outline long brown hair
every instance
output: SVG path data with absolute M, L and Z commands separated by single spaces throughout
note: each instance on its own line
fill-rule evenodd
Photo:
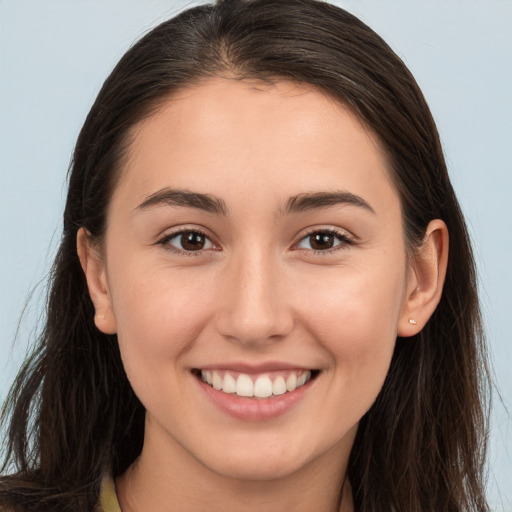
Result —
M 0 478 L 0 504 L 19 510 L 92 511 L 97 501 L 103 474 L 121 475 L 142 449 L 144 412 L 124 373 L 115 336 L 104 335 L 94 327 L 94 311 L 76 252 L 76 232 L 83 226 L 100 242 L 104 234 L 107 207 L 121 169 L 132 126 L 156 110 L 171 93 L 208 77 L 221 75 L 270 81 L 285 79 L 313 85 L 353 110 L 380 139 L 387 151 L 402 206 L 405 239 L 410 250 L 420 245 L 429 221 L 438 217 L 447 223 L 451 244 L 448 270 L 441 303 L 424 329 L 412 339 L 398 339 L 391 366 L 380 395 L 360 424 L 348 467 L 356 511 L 488 511 L 483 489 L 483 465 L 485 452 L 487 410 L 484 405 L 488 381 L 473 258 L 463 217 L 449 180 L 437 130 L 425 100 L 408 69 L 379 36 L 354 16 L 329 4 L 313 0 L 226 0 L 190 9 L 152 30 L 128 51 L 105 82 L 80 132 L 72 162 L 61 244 L 52 271 L 46 323 L 37 348 L 23 366 L 3 410 L 4 421 L 10 419 L 4 468 L 15 468 L 14 473 Z

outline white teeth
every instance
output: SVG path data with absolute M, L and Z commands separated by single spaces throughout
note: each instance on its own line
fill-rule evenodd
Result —
M 291 392 L 307 383 L 311 378 L 311 371 L 291 372 L 286 379 L 281 375 L 276 376 L 273 383 L 269 375 L 265 374 L 258 376 L 255 381 L 247 374 L 240 373 L 236 379 L 227 370 L 222 377 L 222 372 L 215 371 L 201 370 L 201 377 L 202 381 L 207 383 L 215 389 L 230 394 L 236 394 L 242 397 L 268 398 L 268 397 L 281 395 L 287 392 Z
M 308 379 L 308 375 L 306 374 L 309 372 L 305 372 L 298 376 L 297 381 L 297 387 L 300 387 L 304 385 Z
M 273 388 L 272 382 L 267 375 L 262 375 L 257 378 L 254 385 L 254 396 L 260 398 L 264 398 L 272 396 Z
M 293 391 L 296 389 L 297 385 L 297 376 L 295 373 L 291 373 L 287 379 L 286 382 L 286 388 L 288 392 Z
M 223 382 L 219 374 L 217 374 L 219 373 L 214 371 L 212 377 L 212 384 L 215 390 L 221 390 Z
M 236 395 L 244 397 L 250 397 L 254 396 L 254 388 L 252 379 L 248 375 L 244 374 L 240 374 L 237 379 L 236 384 Z
M 274 380 L 273 385 L 273 391 L 272 391 L 274 395 L 280 395 L 286 393 L 287 390 L 285 381 L 283 377 L 279 376 Z
M 236 391 L 236 382 L 232 375 L 230 375 L 227 371 L 224 376 L 222 390 L 226 393 L 235 393 Z

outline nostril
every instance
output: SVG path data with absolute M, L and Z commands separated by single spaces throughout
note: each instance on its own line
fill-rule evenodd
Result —
M 294 324 L 292 315 L 284 311 L 280 312 L 277 308 L 265 310 L 261 309 L 257 310 L 243 310 L 241 306 L 228 311 L 225 311 L 220 314 L 217 321 L 217 330 L 223 336 L 239 343 L 246 345 L 253 345 L 262 343 L 275 342 L 280 341 L 290 334 L 293 329 Z

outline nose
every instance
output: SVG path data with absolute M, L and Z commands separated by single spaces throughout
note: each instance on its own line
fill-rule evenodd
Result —
M 217 331 L 225 337 L 246 345 L 258 345 L 276 341 L 287 336 L 293 328 L 293 317 L 291 305 L 287 299 L 287 295 L 284 276 L 277 263 L 269 255 L 243 255 L 229 263 L 223 273 L 217 318 Z

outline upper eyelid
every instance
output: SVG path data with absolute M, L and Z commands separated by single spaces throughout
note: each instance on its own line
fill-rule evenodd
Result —
M 206 237 L 212 241 L 215 237 L 207 230 L 201 227 L 196 226 L 192 227 L 188 227 L 184 226 L 186 227 L 169 228 L 169 230 L 164 230 L 161 234 L 157 236 L 157 242 L 165 239 L 169 239 L 184 233 L 196 232 Z
M 331 226 L 314 226 L 306 229 L 299 232 L 296 237 L 297 241 L 299 241 L 308 236 L 315 233 L 329 233 L 345 238 L 356 241 L 357 237 L 349 231 L 345 229 Z

